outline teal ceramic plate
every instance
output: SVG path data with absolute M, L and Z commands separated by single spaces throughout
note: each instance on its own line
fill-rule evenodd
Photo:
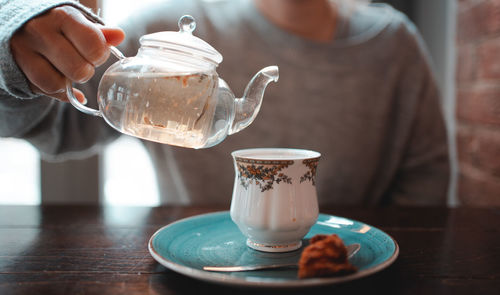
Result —
M 357 243 L 361 244 L 361 250 L 349 260 L 359 269 L 356 273 L 337 277 L 301 279 L 297 279 L 297 269 L 279 269 L 228 273 L 203 271 L 203 266 L 219 266 L 265 264 L 272 264 L 298 261 L 303 248 L 292 252 L 282 253 L 267 253 L 254 250 L 245 245 L 246 239 L 232 221 L 228 211 L 195 216 L 174 222 L 158 230 L 151 238 L 148 245 L 150 253 L 156 261 L 168 268 L 179 273 L 198 279 L 210 282 L 230 285 L 264 287 L 296 287 L 326 285 L 349 281 L 370 275 L 387 267 L 397 258 L 399 251 L 396 241 L 384 232 L 372 226 L 357 221 L 330 215 L 320 214 L 316 223 L 303 240 L 304 248 L 308 243 L 308 239 L 317 234 L 337 234 L 347 244 Z

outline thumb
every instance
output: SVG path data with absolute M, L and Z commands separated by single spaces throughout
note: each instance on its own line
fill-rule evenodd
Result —
M 120 28 L 102 27 L 100 28 L 106 40 L 109 45 L 117 46 L 118 45 L 123 41 L 125 37 L 124 31 Z

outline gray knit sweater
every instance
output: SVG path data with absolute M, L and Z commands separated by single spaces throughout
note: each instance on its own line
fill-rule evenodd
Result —
M 438 93 L 425 49 L 415 28 L 404 15 L 385 5 L 363 7 L 342 19 L 334 41 L 325 44 L 301 39 L 274 26 L 262 17 L 250 1 L 166 1 L 145 11 L 137 12 L 123 25 L 128 37 L 121 48 L 129 57 L 137 52 L 139 35 L 160 30 L 177 30 L 176 21 L 183 14 L 191 14 L 198 20 L 195 35 L 205 39 L 225 56 L 217 71 L 238 96 L 253 74 L 265 66 L 276 64 L 280 67 L 280 81 L 268 86 L 260 114 L 251 126 L 214 147 L 206 150 L 193 150 L 145 142 L 156 169 L 163 203 L 209 203 L 230 204 L 234 173 L 230 152 L 237 149 L 256 147 L 290 147 L 316 150 L 322 154 L 318 169 L 317 181 L 318 195 L 321 204 L 444 204 L 449 180 L 447 140 Z M 92 151 L 117 135 L 102 119 L 90 117 L 77 111 L 70 105 L 57 102 L 45 97 L 36 97 L 30 92 L 25 79 L 11 59 L 8 43 L 10 36 L 24 21 L 50 7 L 67 1 L 17 1 L 0 1 L 1 29 L 0 33 L 2 65 L 0 80 L 0 135 L 25 138 L 35 145 L 44 156 L 66 157 Z M 90 101 L 95 101 L 97 78 L 83 86 Z

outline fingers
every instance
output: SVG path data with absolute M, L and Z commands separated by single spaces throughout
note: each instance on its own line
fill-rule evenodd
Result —
M 45 38 L 44 42 L 48 42 L 43 46 L 39 46 L 38 52 L 63 75 L 72 81 L 82 83 L 87 81 L 94 75 L 94 66 L 85 59 L 81 55 L 67 39 L 60 35 L 53 35 L 49 38 Z
M 33 84 L 30 84 L 31 90 L 35 93 L 45 95 L 51 97 L 60 101 L 68 103 L 69 102 L 68 95 L 66 91 L 57 93 L 54 93 L 50 94 L 46 93 Z M 80 103 L 85 104 L 83 105 L 87 104 L 87 100 L 83 92 L 75 88 L 71 88 L 73 89 L 73 93 L 74 95 Z
M 87 105 L 87 100 L 83 92 L 75 88 L 72 88 L 74 96 L 76 97 L 79 102 L 85 105 L 86 103 Z M 58 93 L 52 96 L 53 97 L 61 101 L 65 102 L 69 102 L 67 91 L 63 93 Z
M 120 44 L 124 39 L 125 38 L 125 34 L 123 30 L 119 28 L 103 27 L 101 27 L 101 31 L 103 34 L 108 44 L 111 45 L 116 46 Z
M 63 6 L 54 9 L 54 13 L 57 13 L 58 17 L 65 20 L 61 26 L 62 35 L 64 35 L 80 54 L 85 59 L 92 65 L 99 65 L 105 62 L 109 55 L 108 45 L 103 33 L 98 26 L 90 21 L 77 10 L 72 7 Z
M 75 88 L 73 88 L 73 92 L 75 96 L 78 100 L 79 101 L 83 104 L 87 104 L 87 100 L 84 94 L 84 93 L 79 90 Z
M 15 33 L 10 41 L 11 51 L 16 62 L 31 84 L 34 91 L 54 97 L 62 101 L 68 101 L 64 93 L 67 79 L 81 83 L 90 79 L 94 73 L 94 67 L 103 63 L 109 56 L 109 44 L 118 45 L 125 38 L 122 29 L 112 28 L 106 28 L 93 23 L 86 19 L 80 11 L 70 6 L 63 6 L 52 9 L 47 13 L 31 20 Z M 75 96 L 85 98 L 81 92 L 76 91 Z

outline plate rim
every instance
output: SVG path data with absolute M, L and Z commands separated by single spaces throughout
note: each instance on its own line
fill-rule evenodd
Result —
M 318 217 L 322 215 L 345 218 L 345 219 L 366 225 L 378 230 L 389 237 L 394 244 L 395 248 L 391 256 L 381 263 L 371 268 L 348 275 L 336 277 L 318 278 L 311 278 L 292 280 L 281 280 L 260 278 L 257 280 L 250 280 L 240 277 L 235 277 L 222 273 L 214 272 L 210 272 L 186 266 L 169 260 L 161 256 L 153 247 L 153 241 L 158 234 L 167 228 L 194 218 L 206 217 L 212 215 L 218 215 L 229 214 L 229 210 L 223 210 L 195 215 L 179 219 L 161 227 L 151 236 L 148 242 L 148 249 L 152 257 L 159 263 L 174 272 L 207 282 L 241 287 L 288 288 L 307 287 L 328 285 L 356 280 L 370 275 L 380 271 L 388 267 L 396 260 L 399 255 L 399 246 L 396 240 L 390 235 L 384 231 L 378 228 L 357 220 L 334 215 L 330 214 L 320 213 Z

